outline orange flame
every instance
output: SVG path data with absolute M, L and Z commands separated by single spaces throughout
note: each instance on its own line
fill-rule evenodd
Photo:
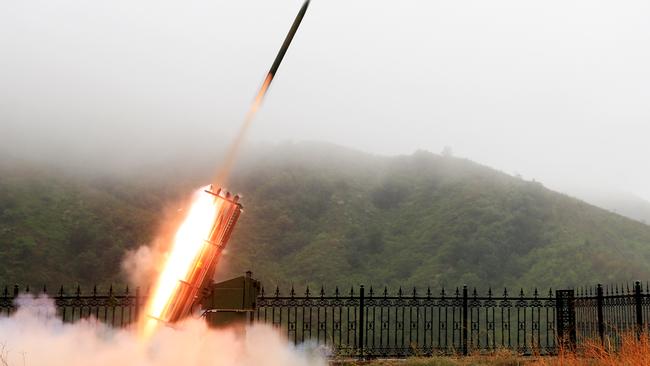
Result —
M 145 320 L 142 338 L 147 339 L 152 335 L 158 324 L 158 319 L 162 319 L 165 308 L 178 290 L 181 281 L 185 281 L 193 267 L 201 248 L 208 237 L 223 200 L 215 200 L 213 196 L 204 191 L 205 187 L 197 191 L 187 215 L 176 233 L 173 243 L 162 272 L 159 276 L 152 295 L 148 302 L 145 314 L 149 316 Z

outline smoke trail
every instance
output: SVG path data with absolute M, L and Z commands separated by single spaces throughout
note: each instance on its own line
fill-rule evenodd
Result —
M 214 182 L 217 187 L 221 187 L 225 186 L 238 152 L 250 126 L 254 117 L 259 109 L 270 84 L 273 78 L 273 74 L 269 73 L 253 102 L 237 134 L 226 155 L 221 167 L 218 172 L 214 180 Z
M 225 159 L 214 180 L 217 187 L 221 187 L 225 186 L 238 152 L 252 121 L 255 116 L 280 65 L 297 31 L 309 5 L 310 0 L 306 0 L 299 11 L 274 61 L 266 77 L 245 118 L 243 123 L 227 153 Z
M 148 366 L 208 365 L 231 366 L 327 366 L 324 358 L 317 354 L 316 349 L 299 349 L 288 343 L 274 329 L 264 326 L 252 326 L 242 335 L 230 330 L 216 330 L 208 328 L 203 320 L 190 319 L 179 324 L 176 329 L 162 328 L 147 345 L 139 341 L 134 331 L 112 329 L 92 320 L 85 320 L 73 324 L 63 323 L 56 317 L 53 301 L 47 298 L 23 297 L 18 310 L 13 316 L 0 318 L 0 364 L 34 366 L 46 365 L 53 366 L 84 366 L 89 365 L 106 366 L 125 365 Z

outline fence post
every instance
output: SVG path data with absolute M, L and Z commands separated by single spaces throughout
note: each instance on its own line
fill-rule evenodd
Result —
M 637 338 L 640 339 L 643 331 L 643 325 L 642 302 L 642 290 L 640 282 L 636 280 L 634 287 L 635 311 L 636 309 L 636 328 Z
M 565 348 L 567 350 L 573 352 L 576 347 L 576 340 L 575 311 L 575 299 L 574 290 L 556 290 L 556 320 L 558 336 L 560 342 L 560 346 Z
M 463 307 L 462 314 L 462 349 L 463 355 L 468 355 L 468 290 L 465 284 L 463 287 L 463 296 L 462 303 Z
M 364 358 L 364 337 L 365 323 L 364 319 L 365 307 L 365 303 L 364 299 L 365 293 L 364 285 L 361 285 L 360 288 L 359 315 L 357 328 L 359 332 L 358 340 L 359 348 L 359 358 L 362 359 Z
M 599 337 L 603 346 L 605 345 L 605 329 L 603 313 L 603 301 L 604 303 L 603 289 L 601 284 L 597 284 L 597 296 L 596 300 L 597 306 L 597 315 L 598 329 Z

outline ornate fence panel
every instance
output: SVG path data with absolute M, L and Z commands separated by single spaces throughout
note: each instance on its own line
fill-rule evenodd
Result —
M 256 306 L 255 320 L 282 329 L 288 338 L 296 344 L 308 341 L 330 346 L 337 355 L 355 355 L 358 348 L 359 330 L 358 326 L 359 320 L 360 296 L 351 289 L 348 295 L 342 295 L 337 288 L 333 296 L 326 296 L 322 288 L 319 295 L 313 297 L 308 288 L 304 296 L 296 297 L 293 287 L 287 296 L 282 296 L 278 288 L 273 296 L 265 297 L 263 292 L 257 299 Z
M 639 337 L 642 333 L 650 331 L 650 292 L 646 283 L 645 291 L 640 282 L 636 282 L 632 285 L 597 286 L 590 288 L 583 288 L 576 290 L 576 318 L 577 340 L 578 345 L 588 342 L 599 341 L 608 349 L 616 349 L 620 347 L 623 337 Z
M 0 297 L 0 315 L 9 315 L 15 311 L 17 306 L 16 301 L 21 294 L 31 294 L 38 298 L 42 294 L 50 297 L 54 305 L 54 309 L 40 301 L 27 302 L 22 306 L 31 306 L 38 307 L 37 314 L 41 314 L 46 317 L 56 315 L 65 322 L 73 322 L 83 319 L 97 320 L 113 327 L 126 327 L 136 321 L 141 307 L 147 299 L 140 294 L 139 288 L 134 292 L 130 291 L 128 287 L 122 291 L 113 291 L 112 285 L 107 292 L 100 294 L 96 287 L 89 293 L 82 293 L 81 289 L 78 287 L 70 293 L 61 288 L 56 294 L 51 295 L 45 290 L 34 293 L 27 287 L 22 293 L 17 285 L 10 291 L 6 286 Z
M 297 296 L 292 288 L 288 296 L 282 296 L 279 290 L 269 297 L 263 293 L 257 300 L 256 320 L 279 328 L 295 343 L 309 341 L 328 346 L 335 355 L 367 357 L 403 357 L 416 355 L 465 354 L 476 352 L 489 352 L 505 348 L 524 354 L 551 354 L 556 352 L 555 299 L 552 292 L 542 298 L 535 289 L 532 296 L 526 296 L 523 291 L 511 297 L 505 290 L 501 296 L 495 296 L 490 289 L 484 296 L 479 296 L 475 289 L 470 293 L 466 287 L 448 294 L 443 290 L 435 297 L 429 289 L 420 295 L 415 288 L 408 294 L 399 289 L 396 294 L 389 294 L 387 289 L 378 294 L 371 288 L 367 293 L 362 285 L 357 293 L 352 289 L 345 297 L 336 289 L 333 296 L 326 296 L 323 288 L 315 297 L 307 290 L 304 296 Z

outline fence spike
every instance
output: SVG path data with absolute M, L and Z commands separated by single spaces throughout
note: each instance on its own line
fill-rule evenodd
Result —
M 5 296 L 3 297 L 8 297 L 9 292 L 8 291 L 8 287 L 9 286 L 5 285 L 3 295 Z
M 509 297 L 508 296 L 507 288 L 504 287 L 503 297 L 505 298 Z
M 320 295 L 322 299 L 325 295 L 325 292 L 324 287 L 325 286 L 321 285 Z
M 338 298 L 339 296 L 339 290 L 337 285 L 335 288 L 335 297 Z
M 92 295 L 93 293 L 93 297 L 96 297 L 97 295 L 97 285 L 94 285 Z
M 552 288 L 549 288 L 549 297 L 553 297 L 553 295 Z
M 400 285 L 398 292 L 398 297 L 402 298 L 400 297 L 402 297 L 402 289 Z
M 295 297 L 295 292 L 293 284 L 292 284 L 290 292 L 290 297 L 293 297 L 291 298 Z
M 109 290 L 109 296 L 113 297 L 112 296 L 113 292 L 113 286 L 111 283 Z
M 264 297 L 265 289 L 263 285 L 260 290 L 260 294 L 263 298 Z M 137 289 L 136 290 L 137 292 Z
M 79 283 L 76 290 L 76 294 L 78 298 L 81 294 L 81 291 Z M 112 290 L 112 287 L 111 288 Z
M 26 284 L 25 293 L 30 293 L 30 287 L 31 286 L 27 285 Z
M 628 284 L 627 282 L 626 286 L 627 290 L 627 294 L 630 294 L 629 282 Z
M 648 282 L 647 280 L 646 283 L 646 289 L 645 290 L 646 294 L 649 293 Z
M 14 286 L 14 297 L 17 297 L 19 293 L 19 286 L 20 285 L 16 284 Z
M 431 297 L 431 293 L 430 286 L 428 286 L 427 289 L 427 298 L 430 298 Z
M 534 291 L 534 298 L 536 299 L 538 296 L 538 290 L 535 286 Z
M 415 286 L 414 285 L 412 295 L 414 299 L 417 295 L 417 291 Z
M 280 293 L 279 286 L 276 286 L 275 296 L 278 297 L 280 296 Z
M 351 297 L 354 296 L 354 290 L 353 286 L 351 286 L 350 291 L 350 295 Z
M 129 288 L 128 284 L 126 285 L 125 294 L 128 295 L 129 293 Z
M 308 298 L 310 294 L 309 286 L 306 287 L 305 296 Z
M 457 287 L 456 286 L 455 296 L 458 297 L 460 296 L 459 288 Z
M 445 296 L 445 291 L 444 287 L 442 287 L 441 292 L 441 297 L 444 298 Z
M 383 296 L 384 294 L 384 298 L 386 298 L 388 295 L 388 291 L 386 286 L 385 285 Z
M 373 288 L 374 287 L 370 286 L 369 291 L 369 297 L 372 298 L 373 296 Z
M 45 284 L 44 284 L 42 289 L 42 293 L 45 294 L 47 294 L 47 288 Z
M 61 286 L 59 292 L 59 296 L 63 296 L 64 294 L 64 288 L 65 287 Z
M 474 286 L 472 295 L 475 299 L 478 295 L 477 294 L 477 291 L 475 287 Z
M 523 298 L 524 296 L 524 292 L 522 287 L 520 290 L 520 297 Z
M 491 285 L 488 289 L 488 298 L 492 298 L 492 294 Z

